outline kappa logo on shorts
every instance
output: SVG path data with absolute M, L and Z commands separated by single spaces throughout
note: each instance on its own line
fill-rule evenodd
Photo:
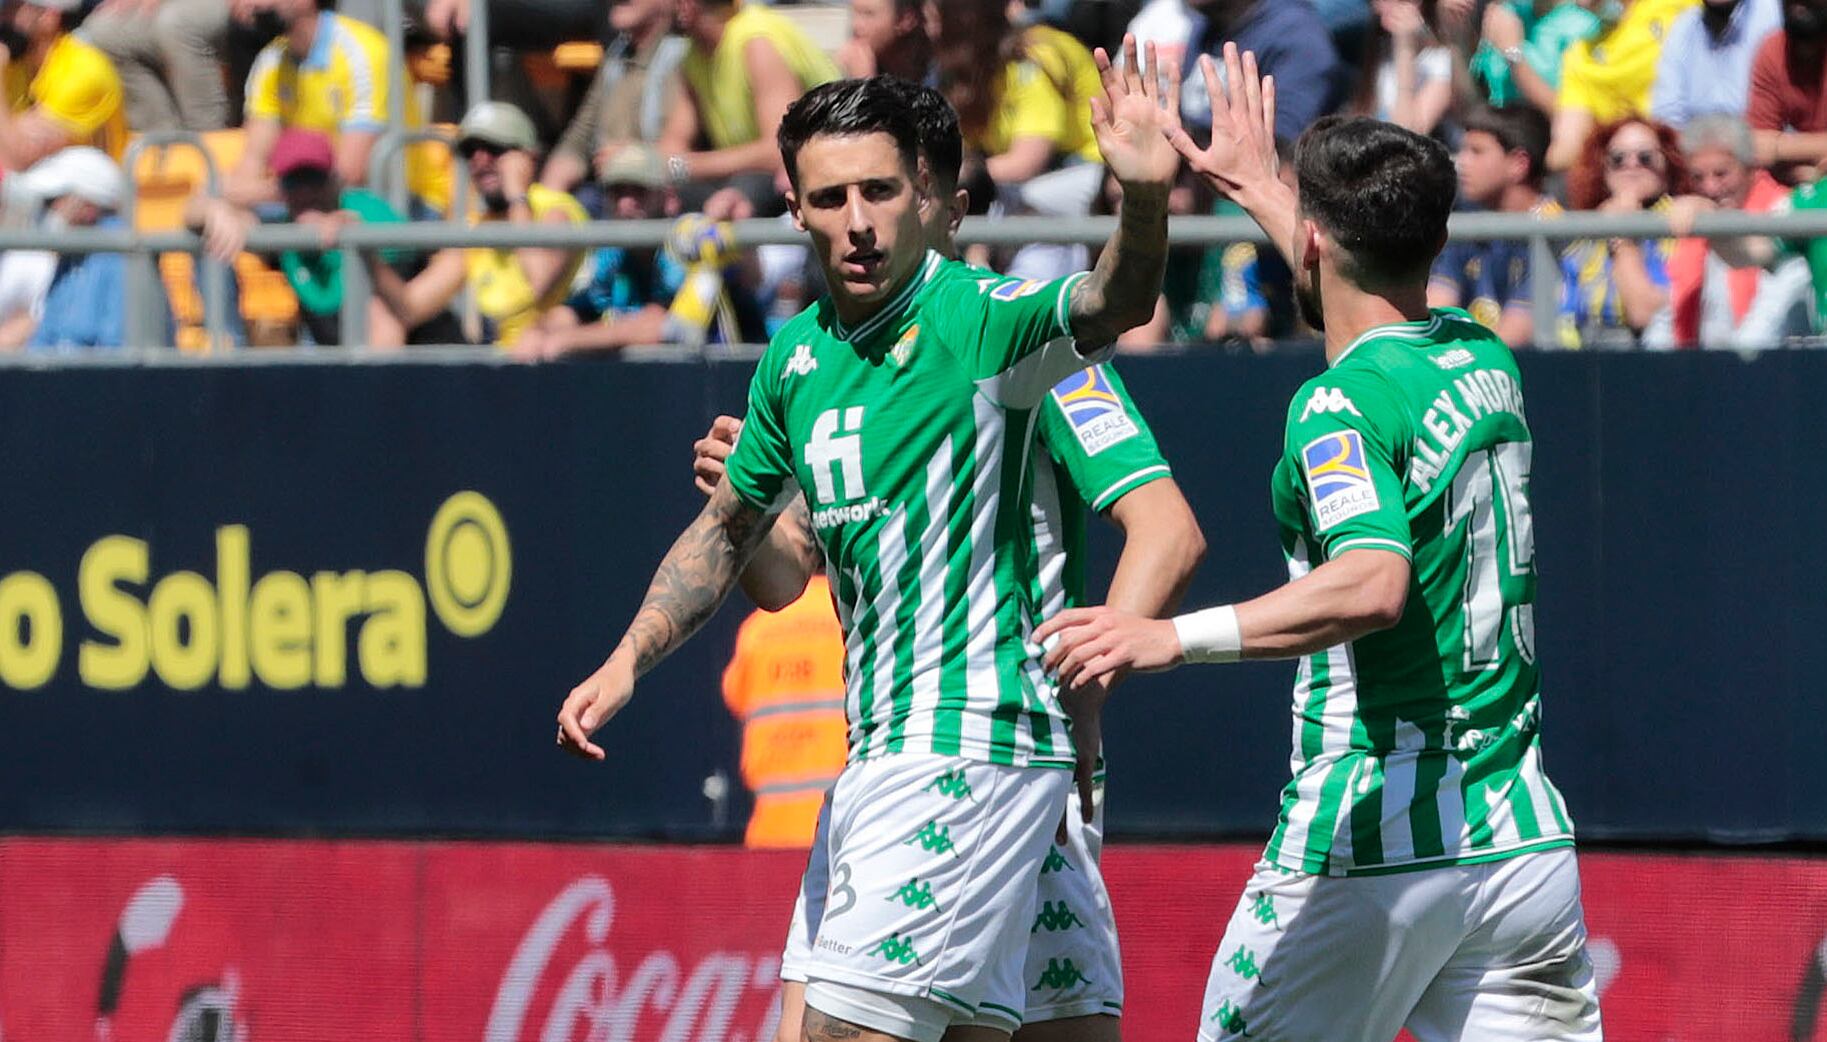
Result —
M 913 946 L 910 939 L 903 939 L 899 933 L 891 933 L 889 937 L 882 940 L 865 955 L 871 957 L 880 956 L 889 962 L 902 965 L 923 965 L 921 958 Z
M 903 845 L 913 845 L 917 844 L 930 853 L 950 853 L 957 858 L 956 848 L 951 838 L 949 826 L 940 826 L 936 819 L 928 822 L 917 832 L 905 841 Z
M 1254 952 L 1244 945 L 1240 945 L 1225 962 L 1238 976 L 1246 980 L 1253 980 L 1259 977 L 1260 971 Z
M 1324 435 L 1301 450 L 1314 519 L 1319 532 L 1325 532 L 1348 519 L 1377 510 L 1380 505 L 1378 495 L 1368 468 L 1362 435 L 1353 429 Z
M 907 907 L 922 910 L 929 908 L 942 913 L 934 897 L 931 883 L 921 881 L 916 877 L 909 879 L 907 883 L 888 896 L 886 900 L 892 902 L 898 899 Z
M 1051 933 L 1074 928 L 1081 928 L 1085 925 L 1068 906 L 1064 900 L 1056 902 L 1044 901 L 1031 929 L 1031 934 L 1044 929 Z
M 1258 896 L 1251 906 L 1251 912 L 1259 922 L 1265 925 L 1272 925 L 1279 928 L 1279 922 L 1272 898 L 1268 893 L 1264 892 Z
M 1218 1007 L 1208 1019 L 1220 1029 L 1229 1033 L 1241 1035 L 1247 1033 L 1247 1024 L 1239 1008 L 1227 998 Z
M 935 791 L 940 795 L 955 800 L 966 800 L 974 802 L 973 790 L 966 776 L 964 768 L 960 767 L 941 773 L 920 790 L 922 793 Z
M 1051 392 L 1086 454 L 1093 457 L 1113 446 L 1140 434 L 1140 429 L 1127 410 L 1101 366 L 1094 366 L 1062 380 Z
M 1061 959 L 1050 958 L 1037 983 L 1032 987 L 1032 991 L 1055 990 L 1063 990 L 1091 983 L 1069 957 Z
M 1076 871 L 1056 846 L 1050 846 L 1048 854 L 1043 863 L 1040 874 L 1044 875 L 1055 872 L 1064 871 Z

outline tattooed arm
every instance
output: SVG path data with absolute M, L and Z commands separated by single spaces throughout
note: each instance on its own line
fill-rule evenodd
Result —
M 1092 273 L 1073 287 L 1070 312 L 1072 334 L 1082 353 L 1102 349 L 1124 332 L 1151 320 L 1160 296 L 1167 255 L 1167 201 L 1179 167 L 1179 158 L 1167 136 L 1178 120 L 1170 111 L 1174 100 L 1165 93 L 1154 45 L 1148 45 L 1146 71 L 1138 60 L 1133 36 L 1124 38 L 1126 60 L 1120 69 L 1113 66 L 1102 48 L 1095 52 L 1105 88 L 1105 97 L 1092 99 L 1092 125 L 1107 168 L 1122 188 L 1118 228 L 1104 248 Z
M 593 760 L 604 760 L 605 753 L 589 736 L 628 702 L 636 680 L 684 643 L 716 611 L 735 584 L 737 576 L 773 524 L 775 518 L 743 503 L 725 482 L 717 487 L 701 513 L 675 542 L 657 570 L 639 610 L 613 653 L 597 671 L 570 692 L 559 712 L 557 745 L 570 752 Z

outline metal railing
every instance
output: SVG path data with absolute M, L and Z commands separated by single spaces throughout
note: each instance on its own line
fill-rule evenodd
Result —
M 674 223 L 668 220 L 593 221 L 571 225 L 462 225 L 450 222 L 362 225 L 346 227 L 334 247 L 343 251 L 343 340 L 350 344 L 364 344 L 370 284 L 360 253 L 386 248 L 427 251 L 453 247 L 508 248 L 658 247 L 668 239 Z M 1673 235 L 1663 215 L 1571 212 L 1551 217 L 1488 213 L 1454 215 L 1449 227 L 1449 241 L 1528 240 L 1532 250 L 1532 295 L 1537 347 L 1554 347 L 1562 280 L 1557 247 L 1571 241 L 1620 237 L 1647 239 Z M 0 249 L 30 249 L 72 253 L 117 252 L 140 256 L 199 250 L 199 237 L 189 232 L 151 232 L 89 228 L 55 232 L 0 229 Z M 1036 242 L 1102 244 L 1116 227 L 1114 218 L 1011 217 L 967 220 L 958 238 L 967 245 L 1018 246 Z M 1700 215 L 1690 235 L 1711 239 L 1758 235 L 1791 239 L 1827 238 L 1827 211 L 1806 211 L 1780 215 L 1722 212 Z M 1268 241 L 1254 222 L 1244 217 L 1173 217 L 1169 227 L 1170 242 L 1178 247 Z M 317 231 L 296 225 L 264 225 L 250 231 L 246 248 L 259 254 L 321 249 Z M 772 244 L 804 244 L 806 236 L 782 220 L 749 220 L 735 223 L 736 240 L 742 248 Z M 144 323 L 128 325 L 140 335 L 128 346 L 148 350 L 164 346 L 147 341 Z M 134 279 L 157 278 L 150 265 L 132 266 Z M 138 300 L 150 300 L 155 288 L 144 285 L 129 291 Z

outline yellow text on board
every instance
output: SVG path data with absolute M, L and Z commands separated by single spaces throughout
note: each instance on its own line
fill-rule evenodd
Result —
M 132 689 L 152 676 L 169 689 L 194 690 L 213 684 L 234 691 L 255 683 L 271 689 L 338 688 L 348 683 L 352 667 L 370 688 L 422 687 L 427 679 L 427 606 L 449 632 L 468 639 L 489 632 L 506 606 L 513 560 L 505 524 L 494 504 L 478 492 L 464 490 L 446 499 L 427 526 L 423 578 L 401 570 L 252 571 L 252 537 L 246 525 L 230 524 L 215 529 L 215 575 L 179 570 L 153 580 L 151 545 L 128 535 L 107 535 L 89 546 L 78 564 L 75 585 L 79 611 L 93 633 L 77 646 L 76 667 L 83 686 L 104 690 Z M 64 608 L 54 585 L 41 574 L 24 570 L 0 577 L 0 686 L 29 691 L 52 681 L 64 657 Z

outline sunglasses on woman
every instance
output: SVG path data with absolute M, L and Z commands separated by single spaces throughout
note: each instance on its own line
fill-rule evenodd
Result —
M 1634 166 L 1646 169 L 1660 169 L 1664 162 L 1662 154 L 1657 150 L 1641 149 L 1639 150 L 1614 150 L 1609 152 L 1606 158 L 1607 168 L 1612 171 L 1618 171 Z

